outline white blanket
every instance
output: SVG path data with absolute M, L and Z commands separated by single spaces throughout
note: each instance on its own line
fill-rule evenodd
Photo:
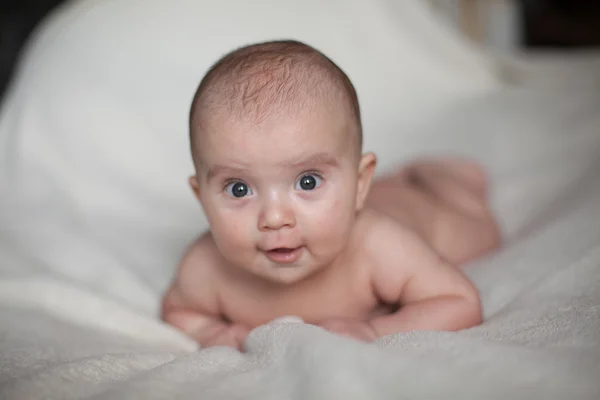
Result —
M 249 10 L 242 1 L 229 1 L 220 6 L 199 1 L 86 0 L 72 3 L 51 18 L 32 43 L 0 116 L 0 399 L 182 399 L 209 398 L 243 399 L 420 398 L 552 398 L 595 399 L 600 397 L 600 188 L 599 84 L 594 73 L 567 73 L 577 79 L 562 80 L 562 72 L 553 72 L 531 86 L 501 87 L 487 60 L 429 19 L 420 1 L 255 1 Z M 481 292 L 486 320 L 480 327 L 456 333 L 418 332 L 389 336 L 370 346 L 338 337 L 312 326 L 283 320 L 252 331 L 243 354 L 222 347 L 198 351 L 193 343 L 157 319 L 158 302 L 183 248 L 206 225 L 184 182 L 190 169 L 185 132 L 185 115 L 193 86 L 216 55 L 241 42 L 285 35 L 311 41 L 334 53 L 356 82 L 365 114 L 367 147 L 379 153 L 385 168 L 420 154 L 447 152 L 469 156 L 481 161 L 490 172 L 493 204 L 507 239 L 504 249 L 465 268 Z M 238 22 L 236 30 L 218 23 L 226 18 Z M 385 65 L 383 73 L 378 62 L 362 63 L 365 54 Z M 251 12 L 255 19 L 269 15 L 261 25 L 246 17 Z M 205 34 L 220 40 L 201 40 Z

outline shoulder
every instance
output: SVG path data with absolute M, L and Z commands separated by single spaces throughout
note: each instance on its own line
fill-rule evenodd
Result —
M 172 283 L 170 291 L 186 303 L 191 304 L 211 303 L 211 299 L 216 297 L 216 271 L 220 262 L 218 251 L 215 245 L 210 232 L 206 232 L 190 244 L 184 254 L 178 266 L 175 278 Z
M 365 251 L 369 264 L 371 285 L 381 298 L 385 300 L 393 300 L 411 277 L 418 273 L 421 268 L 425 265 L 438 262 L 439 257 L 425 242 L 417 233 L 388 216 L 374 211 L 369 211 L 361 215 L 361 220 L 356 222 L 360 240 L 355 245 Z
M 376 258 L 383 258 L 389 261 L 391 256 L 397 262 L 402 261 L 409 254 L 422 249 L 426 245 L 418 234 L 391 217 L 373 210 L 365 210 L 360 216 L 356 226 L 357 234 L 357 241 Z
M 200 267 L 203 265 L 208 266 L 219 261 L 218 251 L 214 242 L 211 232 L 207 231 L 191 243 L 186 250 L 180 262 L 179 267 L 180 271 L 189 267 Z

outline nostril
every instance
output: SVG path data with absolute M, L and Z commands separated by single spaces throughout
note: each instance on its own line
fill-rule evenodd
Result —
M 260 217 L 259 220 L 259 227 L 263 230 L 276 230 L 280 229 L 284 227 L 291 227 L 295 226 L 295 217 L 293 212 L 286 210 L 276 209 L 265 211 Z

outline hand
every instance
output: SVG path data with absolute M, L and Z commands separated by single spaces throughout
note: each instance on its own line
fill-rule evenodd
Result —
M 246 338 L 249 333 L 249 329 L 242 325 L 238 324 L 230 324 L 218 321 L 205 327 L 193 335 L 202 347 L 225 346 L 231 347 L 241 351 Z
M 362 341 L 370 342 L 376 339 L 377 335 L 374 329 L 368 322 L 346 318 L 333 318 L 323 321 L 317 325 L 331 332 Z

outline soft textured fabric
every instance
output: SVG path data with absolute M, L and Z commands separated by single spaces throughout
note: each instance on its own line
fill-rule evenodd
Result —
M 597 179 L 586 179 L 535 232 L 497 254 L 469 267 L 468 272 L 481 290 L 486 313 L 485 324 L 459 333 L 417 332 L 390 336 L 373 345 L 363 344 L 332 335 L 313 326 L 290 322 L 261 327 L 251 333 L 244 355 L 222 347 L 195 352 L 193 345 L 167 327 L 105 296 L 96 296 L 84 287 L 49 278 L 4 280 L 0 285 L 0 399 L 120 399 L 124 398 L 173 399 L 219 398 L 230 399 L 334 398 L 423 399 L 471 398 L 552 399 L 597 399 L 600 394 L 600 227 L 598 220 L 600 186 Z M 3 266 L 30 268 L 35 266 L 22 253 L 6 259 L 10 251 L 3 250 Z
M 600 397 L 600 185 L 599 86 L 597 76 L 588 68 L 553 71 L 529 86 L 501 87 L 494 72 L 499 68 L 432 18 L 422 0 L 237 1 L 82 0 L 72 2 L 49 19 L 32 41 L 11 91 L 0 109 L 0 399 L 189 399 L 204 398 L 249 399 L 548 398 L 596 399 Z M 480 327 L 456 333 L 419 332 L 391 335 L 370 346 L 332 335 L 315 327 L 285 319 L 252 331 L 244 355 L 224 347 L 197 351 L 195 344 L 157 319 L 158 303 L 184 247 L 207 225 L 185 182 L 192 171 L 187 147 L 186 116 L 194 86 L 211 63 L 223 53 L 248 42 L 284 37 L 304 40 L 326 52 L 348 72 L 358 88 L 365 119 L 366 149 L 378 152 L 383 170 L 419 155 L 456 154 L 478 159 L 490 173 L 493 206 L 506 238 L 505 248 L 465 268 L 481 292 L 486 320 Z M 520 69 L 502 66 L 513 82 L 530 81 Z

